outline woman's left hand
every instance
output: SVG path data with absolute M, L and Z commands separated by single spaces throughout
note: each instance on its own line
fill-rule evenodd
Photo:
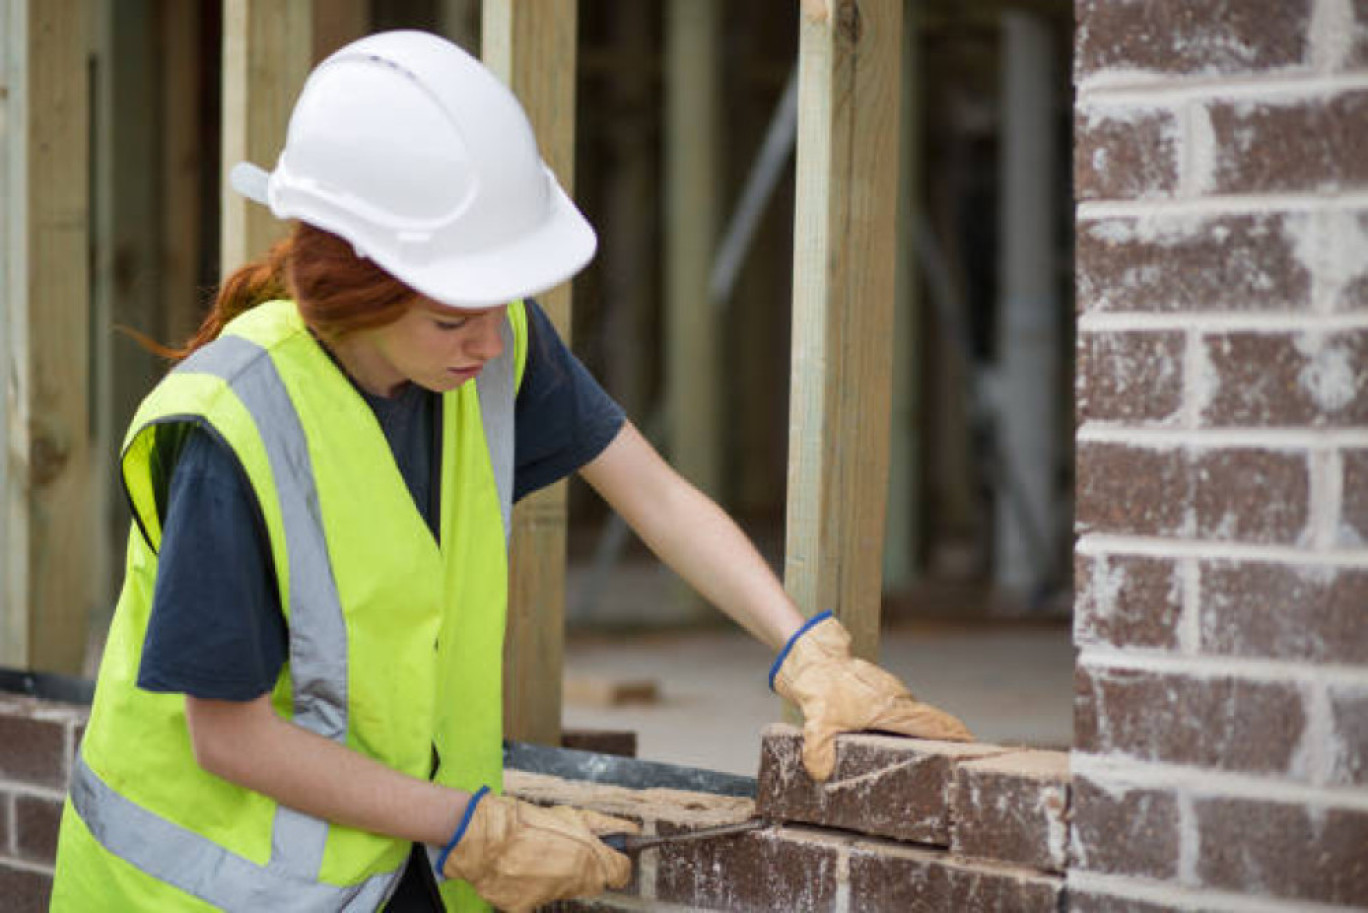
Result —
M 973 741 L 972 733 L 957 718 L 915 699 L 897 678 L 872 663 L 851 656 L 849 634 L 835 617 L 829 617 L 795 636 L 771 683 L 778 693 L 798 705 L 804 716 L 803 764 L 812 778 L 823 782 L 831 776 L 835 763 L 835 736 L 846 731 L 877 730 L 921 738 L 954 741 Z

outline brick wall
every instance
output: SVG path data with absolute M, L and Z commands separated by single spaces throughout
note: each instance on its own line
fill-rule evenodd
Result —
M 88 715 L 87 708 L 30 698 L 0 695 L 0 908 L 9 913 L 36 913 L 47 910 L 59 819 L 71 763 Z
M 588 807 L 640 821 L 645 832 L 668 834 L 760 816 L 766 827 L 748 834 L 645 850 L 636 861 L 634 881 L 626 890 L 589 901 L 554 904 L 555 913 L 643 910 L 798 911 L 805 913 L 998 913 L 1055 913 L 1062 908 L 1068 838 L 1068 755 L 990 745 L 928 742 L 867 735 L 841 737 L 833 777 L 823 785 L 813 782 L 801 769 L 799 730 L 781 723 L 765 732 L 757 801 L 661 790 L 640 791 L 570 782 L 549 777 L 509 772 L 508 791 L 528 800 Z
M 1304 909 L 1307 902 L 1368 907 L 1368 429 L 1368 5 L 1360 0 L 1078 0 L 1075 68 L 1078 322 L 1076 637 L 1078 646 L 1070 907 L 1079 911 Z

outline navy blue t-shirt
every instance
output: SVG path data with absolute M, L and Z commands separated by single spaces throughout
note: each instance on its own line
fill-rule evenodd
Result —
M 138 677 L 138 686 L 151 691 L 184 693 L 205 699 L 251 700 L 271 690 L 287 657 L 288 637 L 275 586 L 269 549 L 252 492 L 233 454 L 209 432 L 197 428 L 186 439 L 170 481 L 153 602 Z M 528 353 L 515 407 L 515 500 L 567 476 L 603 452 L 626 420 L 622 411 L 567 348 L 540 307 L 528 299 Z M 436 536 L 439 496 L 433 489 L 435 442 L 440 396 L 410 383 L 392 398 L 375 397 L 357 388 L 374 412 L 415 502 Z

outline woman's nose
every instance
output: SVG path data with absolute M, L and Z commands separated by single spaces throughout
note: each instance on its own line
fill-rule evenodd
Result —
M 502 332 L 505 313 L 500 309 L 480 316 L 476 321 L 477 329 L 470 343 L 470 353 L 486 361 L 495 359 L 502 354 L 504 347 Z

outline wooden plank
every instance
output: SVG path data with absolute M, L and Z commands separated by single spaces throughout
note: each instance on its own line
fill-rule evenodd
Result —
M 0 662 L 37 669 L 73 673 L 81 672 L 91 600 L 90 556 L 98 529 L 90 489 L 89 325 L 89 14 L 86 0 L 9 0 L 3 8 L 7 63 L 5 138 L 7 165 L 4 341 L 8 410 L 5 417 L 4 508 L 6 525 Z
M 922 443 L 923 412 L 921 402 L 920 286 L 914 235 L 921 200 L 922 161 L 921 110 L 922 99 L 918 55 L 919 32 L 917 25 L 920 7 L 919 0 L 904 0 L 900 104 L 900 166 L 897 202 L 897 236 L 900 240 L 896 255 L 894 306 L 894 350 L 892 388 L 889 497 L 883 565 L 884 583 L 889 589 L 906 588 L 915 581 L 919 568 Z
M 717 238 L 719 165 L 718 132 L 720 58 L 718 50 L 719 0 L 670 0 L 666 24 L 666 121 L 664 183 L 666 201 L 665 288 L 666 314 L 666 397 L 669 426 L 669 450 L 673 466 L 703 491 L 718 495 L 720 456 L 717 367 L 719 361 L 717 323 L 708 293 L 708 281 Z
M 831 14 L 819 21 L 805 14 L 800 21 L 800 82 L 795 215 L 793 347 L 791 379 L 789 489 L 785 584 L 806 615 L 833 608 L 851 631 L 858 654 L 877 660 L 885 497 L 887 493 L 898 126 L 902 0 L 830 0 Z
M 179 344 L 189 337 L 202 319 L 200 259 L 203 237 L 204 201 L 201 194 L 201 175 L 207 155 L 200 120 L 206 89 L 200 54 L 203 19 L 202 5 L 175 0 L 160 0 L 160 26 L 162 38 L 161 131 L 162 187 L 161 292 L 162 308 L 161 339 Z
M 312 59 L 316 64 L 341 47 L 367 34 L 370 29 L 371 15 L 369 0 L 313 0 L 313 40 Z
M 566 558 L 566 485 L 561 482 L 524 499 L 514 512 L 505 666 L 505 732 L 508 738 L 554 745 L 560 742 Z M 574 169 L 574 94 L 578 0 L 485 0 L 482 11 L 483 53 L 484 62 L 509 85 L 525 107 L 536 134 L 542 157 L 568 192 L 572 192 Z M 567 283 L 537 297 L 568 343 L 571 324 L 571 286 Z
M 240 161 L 249 161 L 269 170 L 273 168 L 283 146 L 291 110 L 311 65 L 313 49 L 312 3 L 307 0 L 223 0 L 222 140 L 220 273 L 224 276 L 262 253 L 288 229 L 286 223 L 275 220 L 267 208 L 250 201 L 233 190 L 227 180 L 230 169 Z

